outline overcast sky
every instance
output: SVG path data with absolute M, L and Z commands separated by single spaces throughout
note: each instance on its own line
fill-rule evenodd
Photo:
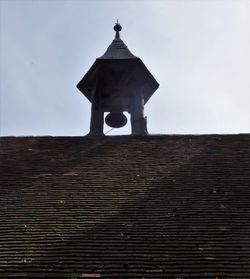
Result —
M 190 0 L 156 1 L 136 0 L 132 1 L 84 0 L 0 0 L 1 14 L 0 46 L 1 80 L 1 118 L 0 127 L 2 136 L 11 135 L 65 135 L 69 136 L 84 135 L 88 133 L 91 106 L 88 100 L 76 89 L 76 85 L 97 58 L 103 54 L 114 38 L 113 26 L 117 18 L 123 27 L 121 37 L 132 53 L 141 58 L 159 83 L 160 87 L 148 102 L 144 110 L 148 120 L 148 129 L 150 133 L 173 134 L 242 133 L 250 132 L 250 1 L 246 0 Z M 130 127 L 128 123 L 125 128 L 112 130 L 109 134 L 130 134 Z M 105 125 L 105 132 L 111 129 Z

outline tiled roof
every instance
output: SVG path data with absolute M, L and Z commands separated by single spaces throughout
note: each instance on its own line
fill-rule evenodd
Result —
M 67 278 L 181 278 L 246 279 L 250 278 L 250 134 L 236 135 L 166 136 L 133 137 L 129 136 L 106 137 L 94 139 L 83 137 L 45 137 L 1 138 L 0 219 L 0 277 L 24 278 L 28 277 Z

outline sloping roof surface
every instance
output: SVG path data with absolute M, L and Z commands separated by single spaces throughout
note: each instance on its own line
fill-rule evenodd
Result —
M 209 135 L 207 136 L 190 136 L 106 137 L 98 139 L 79 137 L 54 137 L 1 138 L 0 225 L 0 277 L 30 277 L 103 278 L 220 278 L 246 279 L 250 277 L 250 135 Z

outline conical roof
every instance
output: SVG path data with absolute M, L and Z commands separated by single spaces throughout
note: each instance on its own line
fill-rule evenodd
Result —
M 92 103 L 94 89 L 97 85 L 102 88 L 102 93 L 107 95 L 115 91 L 119 94 L 130 96 L 134 92 L 142 91 L 144 96 L 144 104 L 146 104 L 149 99 L 159 86 L 158 83 L 144 64 L 141 59 L 133 55 L 123 41 L 121 40 L 119 32 L 122 28 L 120 24 L 116 23 L 114 29 L 116 32 L 115 38 L 110 45 L 104 54 L 96 60 L 89 70 L 80 81 L 77 85 L 77 87 Z
M 122 28 L 120 24 L 118 23 L 117 22 L 115 26 L 114 27 L 115 32 L 116 30 L 116 34 L 115 38 L 110 45 L 104 54 L 100 57 L 97 59 L 135 59 L 139 57 L 134 56 L 130 51 L 123 41 L 121 40 L 119 32 Z

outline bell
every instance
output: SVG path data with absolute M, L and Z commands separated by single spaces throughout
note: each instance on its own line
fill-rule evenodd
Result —
M 125 115 L 121 112 L 111 112 L 105 117 L 105 121 L 107 125 L 113 128 L 120 128 L 126 125 L 127 121 L 127 119 Z

